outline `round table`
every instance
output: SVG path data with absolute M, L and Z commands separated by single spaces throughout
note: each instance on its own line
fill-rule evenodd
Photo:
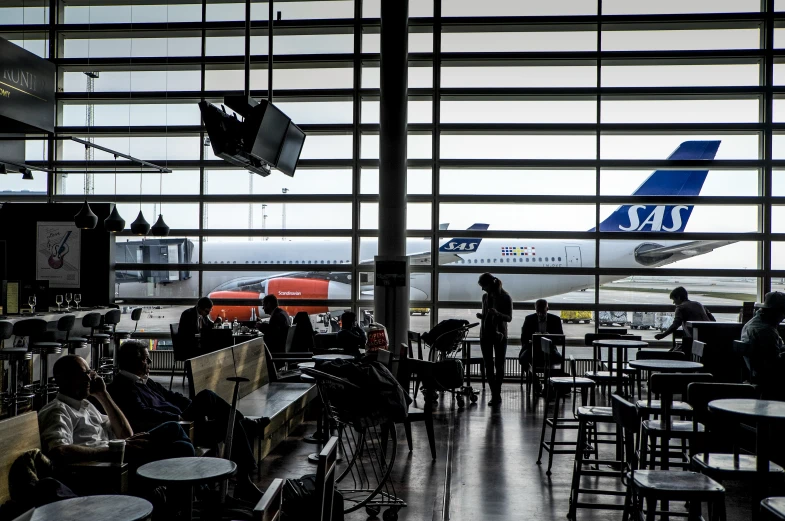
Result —
M 299 368 L 307 368 L 314 369 L 316 364 L 316 362 L 312 361 L 309 362 L 305 362 L 297 364 L 298 369 Z M 302 375 L 305 376 L 309 376 L 307 375 Z M 308 377 L 311 378 L 313 377 Z
M 625 349 L 640 349 L 648 347 L 648 343 L 643 341 L 619 339 L 607 339 L 605 340 L 596 340 L 591 343 L 600 350 L 604 347 L 608 347 L 608 365 L 609 371 L 612 377 L 614 371 L 613 358 L 613 350 L 616 349 L 618 362 L 616 365 L 616 394 L 623 395 L 624 382 L 623 363 L 624 357 L 623 353 Z
M 193 509 L 193 486 L 219 481 L 227 478 L 235 474 L 238 466 L 232 461 L 220 458 L 204 457 L 185 457 L 161 460 L 145 464 L 138 468 L 137 473 L 140 477 L 155 483 L 172 485 L 187 488 L 189 507 L 187 511 L 187 519 L 192 519 Z
M 31 521 L 81 521 L 87 519 L 91 521 L 137 521 L 146 519 L 152 514 L 153 506 L 150 502 L 140 498 L 124 495 L 98 495 L 94 496 L 72 498 L 45 505 L 34 510 Z
M 345 354 L 340 354 L 338 353 L 332 354 L 324 354 L 316 355 L 312 356 L 312 360 L 320 362 L 332 361 L 337 360 L 354 360 L 354 356 Z
M 704 368 L 703 364 L 689 361 L 671 360 L 662 360 L 648 359 L 646 360 L 633 360 L 628 362 L 628 365 L 633 368 L 647 371 L 668 372 L 694 372 Z

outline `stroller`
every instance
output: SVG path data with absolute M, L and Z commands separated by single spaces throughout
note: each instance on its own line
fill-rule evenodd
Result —
M 470 329 L 480 325 L 476 323 L 470 324 L 467 320 L 448 319 L 441 322 L 428 332 L 422 335 L 422 340 L 430 347 L 429 360 L 437 363 L 437 367 L 434 371 L 434 380 L 435 388 L 429 390 L 423 389 L 423 393 L 430 392 L 444 391 L 453 393 L 460 408 L 464 407 L 467 396 L 472 404 L 477 402 L 479 391 L 475 391 L 470 384 L 468 370 L 466 376 L 466 385 L 463 385 L 463 345 Z M 468 363 L 470 356 L 467 352 L 466 362 Z

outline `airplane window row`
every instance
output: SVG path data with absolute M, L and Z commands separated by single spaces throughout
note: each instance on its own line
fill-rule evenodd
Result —
M 459 262 L 462 264 L 474 264 L 481 263 L 479 264 L 490 263 L 509 263 L 511 262 L 516 263 L 520 260 L 516 257 L 507 257 L 505 261 L 503 257 L 501 260 L 497 259 L 474 259 L 472 263 L 472 259 L 463 259 Z M 531 258 L 531 262 L 560 262 L 562 261 L 561 257 L 556 258 L 556 257 L 540 257 L 536 258 Z M 530 262 L 530 257 L 520 258 L 521 263 Z
M 245 264 L 348 264 L 350 260 L 313 260 L 301 261 L 283 260 L 281 261 L 246 261 Z M 206 261 L 205 264 L 237 264 L 237 261 Z

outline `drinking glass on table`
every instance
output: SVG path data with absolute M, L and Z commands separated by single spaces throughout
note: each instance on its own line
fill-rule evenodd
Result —
M 58 307 L 58 312 L 60 312 L 62 304 L 63 304 L 63 295 L 56 295 L 55 300 L 56 303 Z
M 75 294 L 74 297 L 74 302 L 76 303 L 76 307 L 78 311 L 79 309 L 79 305 L 81 301 L 81 294 Z
M 70 309 L 71 304 L 70 303 L 72 300 L 72 293 L 66 293 L 65 296 L 66 303 L 67 307 L 67 309 Z
M 28 297 L 28 303 L 31 309 L 31 314 L 35 314 L 35 307 L 37 303 L 36 295 L 32 295 Z

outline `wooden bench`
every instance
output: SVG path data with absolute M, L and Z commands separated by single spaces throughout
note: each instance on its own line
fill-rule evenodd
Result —
M 55 477 L 65 483 L 78 494 L 111 494 L 126 493 L 128 489 L 128 463 L 121 464 L 104 462 L 86 462 L 66 465 L 57 465 Z M 10 498 L 9 487 L 9 472 L 16 459 L 27 451 L 41 448 L 38 418 L 36 412 L 29 412 L 0 421 L 0 505 Z
M 240 344 L 209 353 L 187 360 L 185 364 L 189 379 L 189 392 L 192 399 L 200 391 L 207 389 L 211 390 L 227 401 L 231 403 L 234 384 L 226 379 L 235 376 L 248 378 L 249 382 L 240 384 L 238 410 L 248 418 L 269 417 L 271 422 L 265 430 L 264 438 L 259 438 L 256 449 L 259 462 L 267 455 L 299 425 L 303 422 L 305 411 L 310 401 L 315 399 L 318 393 L 315 385 L 310 383 L 286 383 L 270 382 L 263 338 L 254 338 Z

